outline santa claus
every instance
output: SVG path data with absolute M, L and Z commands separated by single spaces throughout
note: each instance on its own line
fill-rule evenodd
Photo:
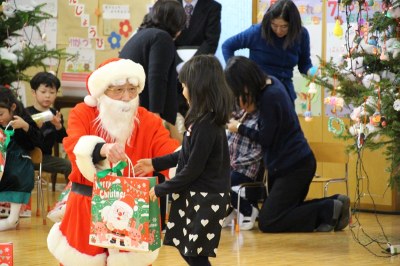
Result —
M 103 220 L 106 224 L 106 227 L 110 230 L 112 235 L 110 243 L 116 243 L 118 238 L 120 246 L 125 246 L 124 239 L 125 236 L 128 235 L 128 230 L 131 219 L 133 212 L 132 207 L 125 202 L 120 200 L 116 200 L 111 206 L 104 207 L 101 211 L 101 216 Z
M 97 171 L 105 169 L 116 163 L 129 157 L 134 164 L 141 158 L 153 158 L 171 153 L 179 146 L 178 142 L 170 137 L 160 118 L 142 107 L 138 107 L 139 95 L 145 85 L 145 73 L 142 66 L 127 59 L 109 59 L 102 64 L 87 78 L 87 87 L 89 95 L 85 97 L 85 102 L 78 104 L 70 111 L 67 130 L 68 136 L 63 140 L 64 148 L 72 164 L 72 171 L 69 179 L 72 183 L 72 189 L 68 198 L 66 212 L 62 221 L 54 224 L 48 235 L 47 243 L 50 251 L 60 263 L 66 266 L 73 265 L 98 266 L 105 265 L 149 265 L 157 258 L 158 250 L 147 253 L 123 252 L 116 249 L 106 249 L 88 244 L 91 218 L 91 199 L 93 180 Z M 127 168 L 124 176 L 128 175 Z

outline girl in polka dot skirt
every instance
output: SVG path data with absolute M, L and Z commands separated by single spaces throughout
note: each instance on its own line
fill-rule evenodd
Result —
M 134 172 L 139 175 L 153 171 L 159 171 L 177 166 L 176 175 L 171 179 L 154 187 L 150 192 L 151 200 L 172 193 L 171 208 L 164 241 L 165 245 L 175 246 L 189 265 L 211 265 L 208 257 L 215 257 L 219 243 L 222 225 L 229 203 L 230 179 L 229 174 L 230 162 L 225 129 L 225 125 L 228 121 L 232 110 L 232 96 L 224 78 L 222 67 L 216 57 L 209 55 L 202 55 L 194 57 L 184 65 L 179 75 L 179 79 L 183 86 L 183 94 L 188 102 L 190 107 L 185 120 L 186 131 L 184 137 L 181 150 L 167 156 L 150 159 L 139 160 Z

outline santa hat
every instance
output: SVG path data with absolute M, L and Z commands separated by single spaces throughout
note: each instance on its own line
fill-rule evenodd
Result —
M 145 83 L 145 73 L 143 68 L 140 64 L 136 63 L 128 59 L 112 58 L 105 61 L 93 72 L 88 76 L 86 84 L 89 94 L 84 98 L 84 102 L 89 106 L 93 107 L 97 106 L 97 101 L 99 97 L 103 95 L 106 89 L 111 85 L 116 84 L 120 84 L 121 80 L 125 81 L 126 79 L 130 83 L 135 86 L 139 86 L 138 94 L 143 90 Z

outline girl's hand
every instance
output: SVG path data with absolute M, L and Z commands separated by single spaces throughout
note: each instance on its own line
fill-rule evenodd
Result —
M 61 113 L 58 111 L 57 111 L 55 116 L 53 116 L 52 120 L 50 122 L 55 126 L 56 130 L 60 130 L 62 128 L 61 119 Z
M 149 192 L 149 196 L 151 201 L 153 201 L 157 200 L 157 196 L 156 196 L 154 187 L 152 187 Z
M 238 130 L 239 121 L 238 121 L 234 119 L 229 119 L 231 120 L 227 123 L 227 127 L 230 132 L 236 133 Z
M 135 175 L 138 176 L 143 176 L 148 173 L 153 172 L 154 170 L 152 163 L 152 159 L 140 159 L 142 160 L 138 160 L 136 165 L 134 167 Z
M 107 143 L 103 145 L 100 151 L 101 156 L 105 157 L 112 163 L 116 163 L 120 161 L 125 161 L 126 159 L 126 155 L 124 149 L 124 148 L 121 144 L 117 143 Z
M 16 115 L 12 117 L 15 119 L 11 121 L 11 126 L 15 129 L 22 129 L 26 132 L 28 132 L 29 128 L 29 124 L 22 118 L 19 116 Z

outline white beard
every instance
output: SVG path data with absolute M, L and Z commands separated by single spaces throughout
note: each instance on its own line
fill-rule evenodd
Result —
M 99 115 L 96 119 L 96 123 L 98 123 L 98 128 L 100 132 L 100 136 L 113 142 L 117 142 L 123 145 L 125 145 L 131 136 L 134 129 L 135 125 L 136 116 L 139 104 L 139 96 L 129 102 L 125 102 L 118 100 L 114 100 L 107 96 L 103 95 L 98 99 L 98 103 L 97 107 L 99 111 Z

